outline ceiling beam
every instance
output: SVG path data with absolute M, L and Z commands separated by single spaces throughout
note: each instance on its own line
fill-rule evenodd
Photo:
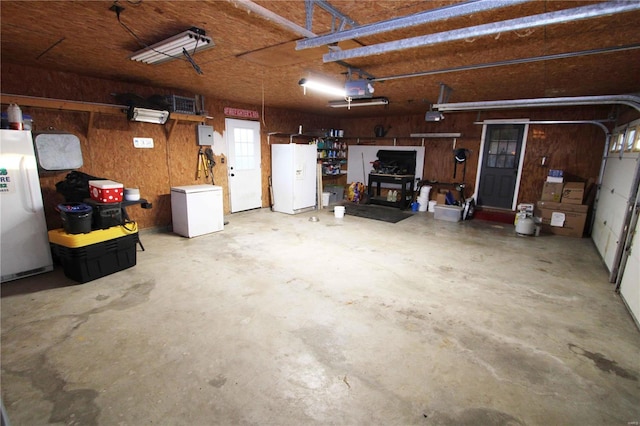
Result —
M 448 19 L 456 17 L 463 16 L 531 1 L 532 0 L 472 0 L 467 2 L 430 10 L 402 17 L 391 19 L 357 27 L 342 31 L 298 41 L 295 50 L 299 50 L 331 44 L 346 40 L 372 35 L 395 30 Z
M 343 51 L 336 51 L 323 55 L 323 62 L 335 62 L 335 61 L 381 54 L 453 41 L 514 31 L 576 21 L 627 12 L 640 10 L 640 2 L 632 1 L 610 1 L 581 7 L 546 13 L 491 23 L 432 34 L 361 47 Z

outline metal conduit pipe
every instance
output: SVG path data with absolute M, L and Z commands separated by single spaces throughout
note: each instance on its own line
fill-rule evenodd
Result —
M 593 96 L 569 97 L 547 98 L 522 99 L 495 101 L 486 101 L 436 104 L 432 105 L 434 109 L 441 112 L 470 111 L 503 109 L 526 108 L 568 106 L 593 105 L 614 104 L 621 104 L 629 106 L 640 111 L 640 96 L 631 94 L 629 95 L 615 95 Z
M 446 42 L 490 35 L 506 32 L 576 21 L 597 17 L 625 12 L 640 10 L 640 2 L 610 1 L 576 8 L 546 13 L 459 29 L 383 43 L 341 51 L 335 51 L 323 55 L 323 62 L 332 62 L 351 58 L 375 55 Z
M 371 24 L 365 25 L 334 33 L 298 41 L 296 45 L 296 50 L 312 48 L 352 39 L 419 25 L 472 14 L 527 2 L 532 0 L 472 0 L 467 2 L 434 9 L 402 17 L 386 20 Z
M 546 55 L 534 57 L 500 61 L 490 63 L 469 65 L 465 66 L 454 67 L 435 70 L 411 73 L 370 79 L 370 81 L 378 82 L 397 79 L 417 77 L 456 72 L 483 69 L 492 67 L 505 66 L 543 61 L 569 58 L 583 56 L 631 50 L 640 48 L 640 44 L 630 44 L 632 45 L 617 46 L 605 48 L 593 49 L 580 51 Z

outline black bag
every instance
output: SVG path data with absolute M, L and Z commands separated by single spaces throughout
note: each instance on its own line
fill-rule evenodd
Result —
M 90 180 L 103 180 L 105 178 L 95 177 L 82 172 L 74 171 L 68 173 L 64 181 L 56 182 L 56 191 L 64 196 L 66 202 L 81 202 L 85 199 L 90 198 L 89 183 Z

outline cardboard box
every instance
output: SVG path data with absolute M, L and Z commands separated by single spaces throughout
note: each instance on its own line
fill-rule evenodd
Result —
M 542 196 L 541 197 L 541 201 L 545 201 L 558 202 L 558 204 L 561 200 L 564 183 L 557 183 L 545 182 L 543 188 Z
M 584 196 L 584 192 L 585 184 L 582 182 L 565 182 L 562 193 L 561 203 L 574 204 L 582 204 Z
M 445 205 L 446 203 L 446 194 L 444 193 L 439 193 L 436 195 L 436 199 L 437 205 Z
M 545 201 L 539 201 L 536 205 L 535 216 L 542 218 L 542 227 L 544 231 L 553 234 L 581 238 L 583 235 L 588 209 L 588 205 L 567 204 Z M 554 218 L 556 219 L 554 224 Z

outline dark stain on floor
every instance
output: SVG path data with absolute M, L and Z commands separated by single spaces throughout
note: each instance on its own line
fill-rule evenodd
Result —
M 510 414 L 489 408 L 470 408 L 462 411 L 453 415 L 437 412 L 421 415 L 425 418 L 427 418 L 430 424 L 448 425 L 463 426 L 467 425 L 472 426 L 481 425 L 504 426 L 522 426 L 526 424 Z
M 634 381 L 638 381 L 638 377 L 634 374 L 616 364 L 618 362 L 607 359 L 603 354 L 590 352 L 576 345 L 569 343 L 568 346 L 571 351 L 576 354 L 587 358 L 593 361 L 597 368 L 604 372 L 611 372 L 620 377 Z

